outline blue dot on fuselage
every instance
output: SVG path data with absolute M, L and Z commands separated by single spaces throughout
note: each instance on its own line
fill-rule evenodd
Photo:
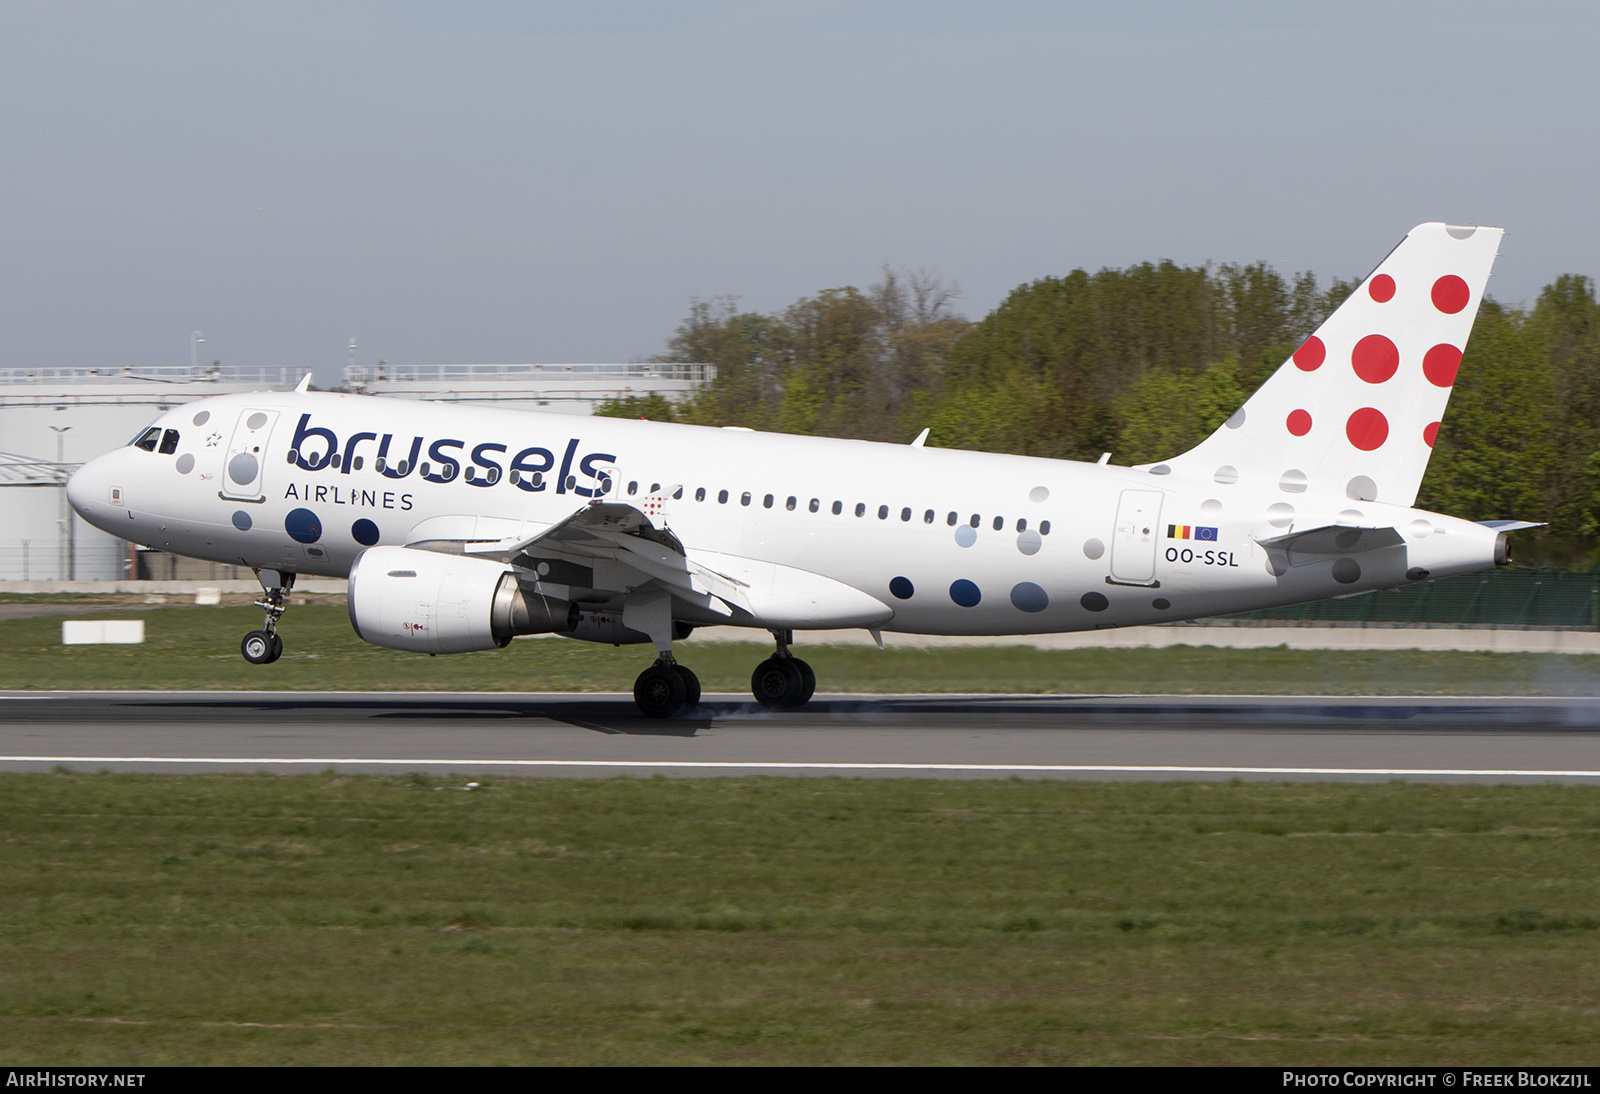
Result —
M 290 511 L 285 519 L 285 528 L 290 537 L 302 544 L 316 543 L 322 533 L 322 526 L 319 517 L 309 509 L 297 508 Z
M 1091 591 L 1084 594 L 1080 599 L 1081 606 L 1087 610 L 1096 612 L 1106 610 L 1109 606 L 1109 599 L 1101 593 Z
M 981 601 L 981 592 L 976 584 L 969 580 L 963 579 L 958 579 L 950 586 L 950 597 L 958 605 L 964 607 L 974 607 Z
M 1021 582 L 1014 586 L 1010 594 L 1011 603 L 1021 611 L 1032 613 L 1044 611 L 1049 605 L 1048 595 L 1042 587 L 1032 582 Z
M 375 523 L 368 519 L 363 518 L 354 522 L 351 529 L 351 534 L 356 541 L 365 546 L 371 546 L 378 542 L 380 535 L 379 530 Z
M 250 514 L 241 510 L 234 513 L 231 518 L 233 526 L 240 531 L 247 531 L 251 529 L 253 523 Z
M 889 581 L 889 591 L 897 598 L 903 600 L 910 599 L 914 594 L 914 585 L 907 577 L 898 576 Z

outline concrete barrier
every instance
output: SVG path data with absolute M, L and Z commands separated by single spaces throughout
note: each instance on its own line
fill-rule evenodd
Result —
M 70 620 L 62 622 L 62 645 L 97 644 L 143 644 L 145 637 L 145 625 L 143 620 Z

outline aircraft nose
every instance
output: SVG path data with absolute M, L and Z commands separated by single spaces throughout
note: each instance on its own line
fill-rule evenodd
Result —
M 110 466 L 116 453 L 108 453 L 88 461 L 69 477 L 66 486 L 67 500 L 75 512 L 88 522 L 97 526 L 102 523 L 112 505 Z

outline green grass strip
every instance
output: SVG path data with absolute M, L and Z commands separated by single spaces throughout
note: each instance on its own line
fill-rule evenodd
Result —
M 506 650 L 438 657 L 400 653 L 368 645 L 355 636 L 342 606 L 295 606 L 284 619 L 285 654 L 272 666 L 250 666 L 237 652 L 241 635 L 260 625 L 261 613 L 253 608 L 176 608 L 98 613 L 86 618 L 144 618 L 147 642 L 137 646 L 61 646 L 60 616 L 0 621 L 0 689 L 445 690 L 494 691 L 630 691 L 635 677 L 653 658 L 648 646 L 612 647 L 557 638 L 516 641 Z M 1040 650 L 1024 646 L 982 646 L 878 651 L 870 647 L 808 645 L 803 634 L 795 649 L 813 665 L 824 692 L 1295 694 L 1441 694 L 1600 695 L 1600 656 L 1407 651 L 1237 650 L 1197 647 L 1123 650 Z M 677 646 L 678 659 L 695 670 L 707 691 L 746 692 L 754 665 L 770 654 L 770 644 L 706 643 L 692 639 Z
M 18 1064 L 626 1064 L 691 1063 L 1588 1064 L 1599 1036 L 1600 792 L 1593 788 L 799 779 L 517 779 L 404 777 L 57 774 L 0 774 L 0 1055 Z

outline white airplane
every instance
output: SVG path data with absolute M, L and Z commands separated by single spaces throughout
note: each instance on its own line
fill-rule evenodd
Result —
M 777 650 L 753 672 L 754 698 L 770 708 L 797 708 L 813 695 L 816 676 L 790 649 L 793 631 L 844 628 L 941 635 L 1021 635 L 1160 623 L 1384 589 L 1507 563 L 1509 521 L 1478 523 L 1412 508 L 1503 231 L 1432 223 L 1415 228 L 1340 307 L 1213 435 L 1191 451 L 1159 464 L 1125 467 L 923 447 L 926 430 L 910 446 L 456 406 L 306 391 L 220 396 L 169 410 L 125 447 L 89 461 L 67 484 L 71 505 L 88 522 L 117 536 L 177 554 L 253 567 L 263 586 L 264 625 L 243 638 L 244 658 L 265 665 L 282 654 L 278 624 L 297 574 L 348 576 L 350 621 L 367 643 L 433 655 L 505 647 L 515 635 L 549 633 L 604 643 L 652 643 L 658 657 L 638 678 L 633 695 L 644 714 L 664 718 L 699 701 L 699 682 L 671 651 L 697 625 L 729 625 L 770 630 Z

